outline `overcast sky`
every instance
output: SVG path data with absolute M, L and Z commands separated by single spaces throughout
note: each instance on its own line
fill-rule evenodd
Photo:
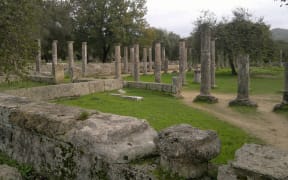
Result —
M 147 21 L 151 26 L 168 30 L 176 33 L 184 37 L 189 35 L 193 28 L 193 23 L 200 15 L 202 10 L 208 10 L 213 12 L 217 15 L 217 19 L 220 20 L 223 16 L 227 17 L 232 16 L 231 11 L 236 8 L 241 7 L 246 8 L 256 17 L 264 17 L 264 21 L 271 26 L 271 28 L 288 28 L 288 7 L 280 7 L 280 3 L 273 0 L 147 0 L 147 4 L 148 12 L 146 16 Z

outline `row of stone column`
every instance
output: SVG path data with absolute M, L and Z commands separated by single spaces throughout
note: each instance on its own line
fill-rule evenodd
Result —
M 126 74 L 130 72 L 134 79 L 135 82 L 140 81 L 140 63 L 139 50 L 139 46 L 140 45 L 136 44 L 134 46 L 130 47 L 130 69 L 129 69 L 128 56 L 128 48 L 124 46 L 124 55 L 123 59 L 124 67 L 124 73 Z M 155 47 L 155 57 L 154 68 L 155 82 L 160 83 L 161 81 L 161 72 L 162 68 L 161 67 L 164 62 L 164 72 L 168 73 L 168 64 L 169 64 L 165 54 L 165 48 L 162 48 L 162 53 L 161 50 L 161 44 L 156 42 Z M 152 48 L 143 47 L 143 52 L 142 60 L 143 64 L 143 74 L 145 75 L 149 72 L 153 72 L 152 52 Z M 115 45 L 115 78 L 120 80 L 121 76 L 121 63 L 121 48 L 120 44 L 116 44 L 118 45 Z M 147 60 L 148 58 L 149 62 L 148 64 Z
M 68 57 L 69 71 L 71 76 L 73 76 L 74 60 L 74 54 L 73 41 L 68 41 L 67 44 L 68 44 L 67 49 L 68 47 Z M 55 39 L 52 43 L 52 73 L 54 76 L 55 72 L 55 67 L 58 63 L 58 58 L 57 47 L 58 41 L 56 40 Z M 87 42 L 82 42 L 82 76 L 86 76 L 87 62 Z M 39 73 L 41 72 L 41 40 L 39 39 L 37 40 L 38 48 L 38 52 L 36 58 L 36 72 Z

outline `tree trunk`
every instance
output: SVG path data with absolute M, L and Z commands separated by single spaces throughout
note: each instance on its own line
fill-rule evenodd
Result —
M 233 59 L 235 57 L 233 55 L 229 55 L 228 58 L 229 58 L 229 62 L 231 69 L 231 74 L 233 75 L 237 75 L 237 71 L 236 71 Z

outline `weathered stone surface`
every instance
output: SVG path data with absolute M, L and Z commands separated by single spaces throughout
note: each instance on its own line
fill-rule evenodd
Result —
M 145 46 L 143 49 L 143 61 L 142 59 L 143 65 L 143 74 L 146 75 L 147 75 L 147 49 Z
M 181 94 L 182 86 L 182 82 L 180 77 L 178 76 L 176 77 L 172 77 L 172 93 L 173 93 L 175 97 L 182 97 Z
M 35 102 L 22 98 L 0 94 L 0 136 L 1 140 L 0 145 L 0 150 L 6 153 L 20 162 L 32 164 L 35 169 L 51 177 L 63 179 L 101 179 L 102 174 L 108 174 L 110 165 L 128 162 L 155 152 L 155 145 L 153 141 L 157 134 L 145 121 L 130 117 L 101 113 L 93 111 L 40 102 Z M 82 113 L 86 111 L 87 117 L 81 118 Z
M 115 48 L 115 78 L 117 79 L 121 79 L 121 49 L 120 45 L 116 45 Z
M 180 40 L 179 45 L 179 75 L 181 79 L 182 83 L 182 85 L 186 84 L 186 80 L 185 67 L 185 42 L 184 40 Z
M 131 47 L 130 50 L 130 68 L 131 76 L 134 77 L 134 67 L 135 55 L 135 51 L 134 47 Z
M 160 163 L 162 168 L 185 177 L 188 178 L 197 178 L 202 176 L 207 171 L 208 167 L 208 161 L 217 156 L 220 152 L 220 141 L 217 135 L 214 131 L 205 131 L 189 126 L 191 125 L 182 124 L 180 125 L 172 126 L 160 132 L 157 139 L 155 141 L 159 152 L 161 157 Z
M 37 39 L 37 52 L 36 61 L 35 66 L 36 64 L 36 70 L 35 68 L 36 72 L 36 73 L 40 73 L 41 68 L 40 70 L 41 64 L 41 40 L 39 39 Z
M 197 83 L 201 83 L 201 65 L 199 64 L 197 64 L 196 68 L 194 70 L 194 78 L 193 82 Z
M 224 166 L 220 166 L 218 169 L 218 171 L 217 180 L 238 180 L 233 169 L 230 165 L 222 165 Z
M 9 166 L 7 165 L 0 165 L 0 180 L 22 180 L 22 176 L 21 175 L 17 169 Z
M 55 66 L 58 62 L 57 46 L 58 41 L 57 40 L 53 40 L 52 45 L 52 75 L 56 74 L 55 73 Z
M 153 67 L 152 56 L 152 48 L 150 47 L 149 46 L 148 51 L 149 65 L 148 71 L 151 72 L 153 71 Z
M 53 73 L 54 80 L 54 84 L 59 84 L 64 82 L 64 75 L 65 77 L 64 72 L 64 68 L 62 64 L 55 64 L 54 67 L 54 75 Z
M 215 48 L 215 39 L 214 37 L 211 41 L 211 70 L 210 68 L 211 72 L 211 88 L 215 88 L 216 87 L 215 76 L 215 61 L 216 57 Z
M 138 82 L 139 80 L 140 82 L 140 76 L 139 72 L 140 74 L 140 69 L 139 65 L 140 61 L 139 56 L 139 44 L 135 44 L 134 47 L 135 52 L 134 57 L 135 55 L 134 60 L 134 81 Z
M 124 47 L 124 55 L 123 59 L 124 67 L 124 72 L 123 70 L 124 74 L 128 74 L 129 73 L 129 69 L 128 56 L 128 47 Z
M 172 93 L 170 94 L 175 94 L 175 89 L 173 89 L 173 85 L 169 84 L 159 83 L 140 82 L 131 82 L 129 81 L 124 83 L 124 86 L 130 88 L 137 88 L 142 89 L 153 90 L 163 92 Z
M 68 57 L 68 66 L 69 64 L 68 69 L 69 69 L 71 74 L 72 73 L 74 72 L 71 72 L 71 69 L 74 68 L 74 51 L 73 46 L 74 42 L 72 41 L 67 41 Z M 70 76 L 74 76 L 72 75 L 70 74 Z
M 238 177 L 245 177 L 249 179 L 258 179 L 262 180 L 266 179 L 277 180 L 288 180 L 288 152 L 284 152 L 276 149 L 272 147 L 253 144 L 245 144 L 243 147 L 236 151 L 235 156 L 235 161 L 231 163 L 234 170 Z
M 81 77 L 81 69 L 80 69 L 76 67 L 72 67 L 69 69 L 70 75 L 70 81 L 73 82 L 77 82 Z

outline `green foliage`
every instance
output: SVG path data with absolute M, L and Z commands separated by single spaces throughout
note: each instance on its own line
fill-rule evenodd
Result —
M 77 120 L 79 120 L 83 121 L 89 118 L 89 113 L 86 111 L 82 111 L 84 112 L 81 112 L 79 116 L 78 115 Z
M 37 31 L 37 22 L 36 24 L 38 11 L 37 10 L 37 0 L 15 0 L 11 1 L 6 0 L 2 0 L 0 3 L 0 67 L 0 71 L 6 75 L 6 79 L 8 80 L 10 74 L 14 74 L 22 77 L 24 75 L 27 73 L 28 64 L 35 59 L 36 48 L 35 35 Z
M 136 117 L 147 120 L 156 130 L 160 130 L 176 124 L 187 123 L 202 129 L 211 129 L 216 130 L 219 135 L 222 142 L 222 154 L 214 160 L 217 163 L 225 163 L 228 159 L 233 159 L 235 150 L 242 146 L 243 143 L 256 141 L 243 131 L 228 124 L 208 114 L 185 105 L 179 100 L 171 96 L 159 92 L 133 89 L 125 89 L 129 95 L 135 95 L 144 97 L 144 100 L 139 102 L 123 99 L 119 97 L 111 96 L 109 92 L 92 94 L 71 100 L 63 100 L 57 101 L 62 104 L 77 106 L 90 109 L 96 109 L 105 112 Z
M 143 31 L 146 26 L 146 22 L 144 18 L 147 10 L 145 5 L 147 0 L 129 0 L 125 1 L 105 0 L 72 0 L 71 2 L 74 8 L 75 26 L 75 30 L 76 36 L 78 40 L 86 41 L 93 46 L 94 49 L 99 49 L 93 54 L 100 56 L 103 62 L 106 62 L 113 48 L 113 44 L 118 43 L 122 43 L 126 45 L 135 43 L 143 33 Z

